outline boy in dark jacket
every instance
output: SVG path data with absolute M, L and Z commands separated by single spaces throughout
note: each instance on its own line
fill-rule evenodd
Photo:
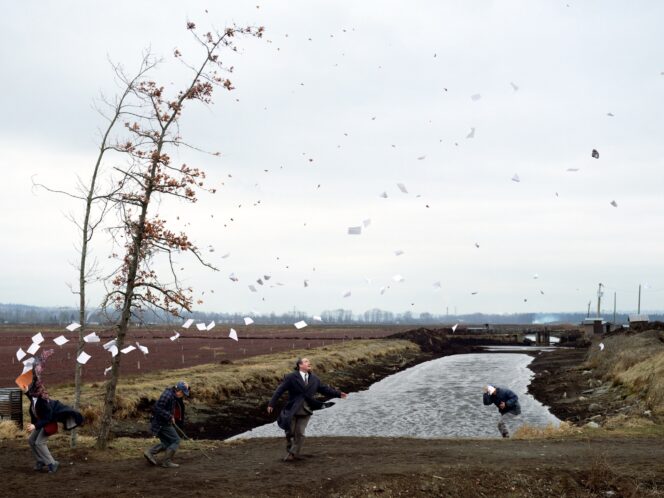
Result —
M 171 461 L 180 444 L 180 438 L 176 430 L 176 425 L 181 428 L 184 422 L 184 404 L 182 398 L 189 395 L 189 386 L 185 381 L 180 381 L 175 386 L 165 389 L 156 403 L 153 409 L 153 413 L 151 419 L 151 432 L 159 438 L 160 443 L 144 451 L 144 456 L 152 465 L 159 465 L 154 456 L 162 451 L 166 451 L 165 459 L 162 461 L 161 466 L 167 468 L 176 468 L 180 465 Z
M 518 401 L 518 396 L 512 391 L 506 388 L 496 387 L 489 384 L 484 387 L 483 402 L 484 406 L 493 404 L 497 406 L 501 416 L 498 424 L 498 428 L 503 438 L 509 438 L 508 424 L 511 425 L 516 416 L 520 415 L 521 411 L 520 405 Z

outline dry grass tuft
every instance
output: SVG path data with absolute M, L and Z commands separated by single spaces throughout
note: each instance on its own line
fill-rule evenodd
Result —
M 557 425 L 551 424 L 551 423 L 544 427 L 537 427 L 526 424 L 519 427 L 514 434 L 514 438 L 519 439 L 536 439 L 559 438 L 582 434 L 583 431 L 569 422 L 564 421 Z
M 0 440 L 16 439 L 23 436 L 25 434 L 14 421 L 8 420 L 2 420 L 0 423 Z

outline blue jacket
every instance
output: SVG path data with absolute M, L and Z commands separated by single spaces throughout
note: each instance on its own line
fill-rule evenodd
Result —
M 305 385 L 304 381 L 299 371 L 295 371 L 285 376 L 283 380 L 274 393 L 269 403 L 269 407 L 274 407 L 278 400 L 286 390 L 289 395 L 288 402 L 279 415 L 277 422 L 279 427 L 289 433 L 292 417 L 300 410 L 305 401 L 311 410 L 317 410 L 329 406 L 334 403 L 324 403 L 314 399 L 316 393 L 320 393 L 330 398 L 341 396 L 341 392 L 326 385 L 321 383 L 320 379 L 312 373 L 309 374 L 308 383 Z
M 495 393 L 491 395 L 487 393 L 483 393 L 483 404 L 488 405 L 495 404 L 499 409 L 499 413 L 504 414 L 510 412 L 518 416 L 521 412 L 520 405 L 518 401 L 518 396 L 512 391 L 506 388 L 496 387 Z M 503 401 L 505 404 L 505 408 L 501 409 L 498 405 Z
M 155 403 L 151 419 L 151 432 L 156 435 L 161 429 L 163 427 L 171 424 L 171 421 L 174 416 L 175 408 L 178 401 L 173 387 L 165 389 L 156 403 Z M 184 411 L 182 411 L 182 422 L 184 418 Z

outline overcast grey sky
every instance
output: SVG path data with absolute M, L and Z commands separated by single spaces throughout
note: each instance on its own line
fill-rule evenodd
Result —
M 234 92 L 217 92 L 212 108 L 190 108 L 181 129 L 188 141 L 222 153 L 220 160 L 185 152 L 176 159 L 205 168 L 218 193 L 190 206 L 167 201 L 158 210 L 175 222 L 176 213 L 196 242 L 222 270 L 211 273 L 183 257 L 184 279 L 204 295 L 201 310 L 279 312 L 294 308 L 316 314 L 325 309 L 343 307 L 357 312 L 376 307 L 395 311 L 476 312 L 583 311 L 602 281 L 606 286 L 607 308 L 616 290 L 619 309 L 635 309 L 638 283 L 645 284 L 643 308 L 664 309 L 663 125 L 664 117 L 664 2 L 585 1 L 393 1 L 185 2 L 167 1 L 98 3 L 79 1 L 13 2 L 2 5 L 0 54 L 4 76 L 0 82 L 0 146 L 2 230 L 0 302 L 45 305 L 76 305 L 65 283 L 75 281 L 76 231 L 65 215 L 81 208 L 63 198 L 31 189 L 31 176 L 58 188 L 73 189 L 77 176 L 89 178 L 102 121 L 92 106 L 101 91 L 110 96 L 116 92 L 107 56 L 133 71 L 144 47 L 165 58 L 155 77 L 166 84 L 181 81 L 182 71 L 171 55 L 175 47 L 196 58 L 185 24 L 190 19 L 203 29 L 236 23 L 266 26 L 265 40 L 239 39 L 240 53 L 226 56 L 235 67 Z M 264 274 L 284 286 L 247 288 Z M 104 262 L 109 246 L 101 235 L 95 242 L 95 255 Z M 372 220 L 360 235 L 347 235 L 347 228 Z M 95 306 L 103 288 L 97 284 L 90 304 Z

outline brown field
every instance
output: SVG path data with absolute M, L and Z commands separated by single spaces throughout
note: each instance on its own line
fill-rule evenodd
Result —
M 355 327 L 341 326 L 311 326 L 298 330 L 291 326 L 233 325 L 239 336 L 238 342 L 228 338 L 229 325 L 218 325 L 210 332 L 172 327 L 137 328 L 131 330 L 126 345 L 138 343 L 149 348 L 149 354 L 145 355 L 137 349 L 122 357 L 121 368 L 123 374 L 137 374 L 159 370 L 181 368 L 210 363 L 215 363 L 265 354 L 317 347 L 346 340 L 380 338 L 413 328 L 412 326 Z M 45 383 L 51 386 L 61 384 L 73 383 L 78 331 L 71 333 L 62 328 L 13 325 L 0 326 L 0 387 L 14 386 L 14 379 L 22 372 L 22 365 L 16 358 L 16 351 L 21 347 L 24 351 L 31 345 L 31 337 L 39 331 L 45 338 L 42 348 L 53 348 L 56 352 L 50 359 L 44 375 Z M 103 370 L 110 365 L 111 355 L 101 347 L 115 336 L 111 330 L 94 327 L 88 331 L 95 331 L 102 339 L 100 343 L 88 344 L 83 350 L 93 356 L 84 367 L 84 382 L 104 380 Z M 63 334 L 71 341 L 60 347 L 54 344 L 52 339 Z M 176 331 L 182 335 L 175 341 L 168 340 Z

